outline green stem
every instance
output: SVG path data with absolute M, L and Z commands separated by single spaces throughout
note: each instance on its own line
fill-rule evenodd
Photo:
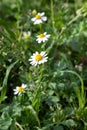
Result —
M 18 127 L 20 130 L 24 130 L 21 125 L 17 122 L 15 123 L 17 127 L 18 125 Z
M 36 86 L 35 94 L 34 94 L 35 95 L 33 100 L 32 105 L 34 107 L 37 102 L 37 100 L 39 96 L 40 88 L 41 87 L 42 73 L 43 73 L 44 66 L 42 65 L 41 68 L 38 68 L 38 70 L 37 71 L 39 72 L 39 69 L 40 69 L 40 75 L 39 75 L 39 79 L 37 85 Z M 38 66 L 39 67 L 39 66 Z
M 38 126 L 41 127 L 40 125 L 40 121 L 38 117 L 37 113 L 31 105 L 27 106 L 26 107 L 25 105 L 24 110 L 30 110 L 30 111 L 37 121 L 38 122 Z
M 53 0 L 51 0 L 51 16 L 53 29 L 55 29 L 55 25 L 54 14 L 54 9 L 53 5 L 54 7 Z
M 39 24 L 40 32 L 42 31 L 42 24 Z

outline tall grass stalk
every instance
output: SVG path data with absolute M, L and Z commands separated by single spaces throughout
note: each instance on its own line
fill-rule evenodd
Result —
M 54 5 L 53 0 L 51 0 L 51 17 L 53 30 L 55 30 L 55 26 L 54 13 Z

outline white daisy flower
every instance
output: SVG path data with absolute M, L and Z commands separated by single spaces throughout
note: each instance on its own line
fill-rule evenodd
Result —
M 22 86 L 17 86 L 16 89 L 13 89 L 14 93 L 14 95 L 15 95 L 19 94 L 20 96 L 20 94 L 25 92 L 25 89 L 27 85 L 25 84 L 20 85 Z
M 46 33 L 48 32 L 44 32 L 43 34 L 38 35 L 36 41 L 39 43 L 47 41 L 50 36 L 51 35 Z
M 24 39 L 28 39 L 30 37 L 31 33 L 30 31 L 26 32 L 23 32 L 23 35 Z
M 47 56 L 46 52 L 44 51 L 40 52 L 42 53 L 37 52 L 33 54 L 29 60 L 31 65 L 37 66 L 38 64 L 42 64 L 46 62 L 47 62 L 48 57 Z
M 45 15 L 44 17 L 45 13 L 44 12 L 40 13 L 36 13 L 38 14 L 33 18 L 30 20 L 34 22 L 34 24 L 40 24 L 46 21 L 47 21 L 47 17 Z

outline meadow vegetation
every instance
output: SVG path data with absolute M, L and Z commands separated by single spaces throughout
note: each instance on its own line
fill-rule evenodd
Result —
M 23 0 L 0 0 L 0 130 L 87 130 L 87 101 L 86 97 L 87 89 L 87 0 Z

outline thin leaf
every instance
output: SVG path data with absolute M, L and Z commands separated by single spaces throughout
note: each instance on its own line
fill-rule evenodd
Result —
M 7 85 L 9 74 L 11 70 L 18 61 L 17 61 L 13 63 L 7 68 L 7 69 L 5 77 L 3 81 L 1 94 L 0 99 L 0 104 L 5 98 L 7 87 Z

